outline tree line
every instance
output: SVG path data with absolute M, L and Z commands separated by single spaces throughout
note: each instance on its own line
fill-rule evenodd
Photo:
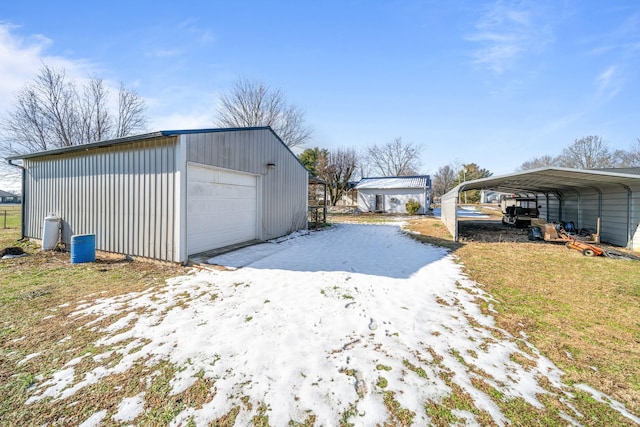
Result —
M 528 160 L 521 164 L 518 170 L 522 171 L 550 166 L 580 169 L 595 169 L 640 167 L 640 138 L 633 142 L 628 149 L 611 150 L 601 136 L 597 135 L 588 135 L 576 140 L 562 150 L 560 154 L 556 156 L 546 155 Z
M 310 173 L 324 181 L 327 185 L 328 196 L 330 204 L 334 206 L 346 192 L 351 181 L 357 178 L 376 176 L 384 177 L 389 176 L 406 176 L 417 175 L 422 147 L 412 143 L 404 143 L 400 136 L 391 141 L 384 144 L 373 144 L 360 154 L 353 149 L 347 148 L 339 148 L 331 150 L 317 147 L 305 149 L 298 157 Z

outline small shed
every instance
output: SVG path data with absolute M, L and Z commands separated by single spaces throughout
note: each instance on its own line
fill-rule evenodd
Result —
M 43 219 L 52 213 L 62 219 L 61 243 L 70 245 L 71 235 L 95 233 L 96 249 L 104 251 L 175 262 L 186 263 L 190 255 L 243 242 L 273 239 L 307 227 L 307 205 L 308 171 L 270 127 L 164 131 L 71 147 L 11 157 L 9 161 L 22 160 L 24 206 L 23 237 L 42 239 Z
M 407 214 L 406 203 L 412 199 L 418 201 L 420 204 L 419 214 L 424 214 L 428 212 L 431 201 L 431 181 L 429 175 L 422 175 L 418 176 L 384 177 L 371 177 L 361 179 L 355 187 L 357 191 L 357 201 L 358 211 L 363 212 L 375 212 L 401 214 Z
M 460 193 L 469 190 L 490 190 L 523 195 L 536 199 L 540 212 L 540 217 L 550 222 L 573 222 L 577 228 L 596 230 L 600 222 L 600 237 L 603 242 L 631 249 L 640 249 L 640 168 L 593 170 L 587 170 L 553 167 L 546 167 L 517 173 L 480 179 L 461 183 L 442 197 L 442 220 L 452 234 L 454 240 L 458 240 L 458 206 Z

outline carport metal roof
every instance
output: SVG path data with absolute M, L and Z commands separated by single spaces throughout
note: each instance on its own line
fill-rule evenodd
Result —
M 640 183 L 640 168 L 630 169 L 624 169 L 625 173 L 618 172 L 614 169 L 606 170 L 582 170 L 566 168 L 548 167 L 517 173 L 475 180 L 462 183 L 448 193 L 472 190 L 492 190 L 504 192 L 548 193 L 585 188 L 597 188 L 609 185 L 619 185 L 628 186 Z M 630 173 L 631 170 L 638 171 L 634 174 Z
M 545 194 L 558 193 L 583 189 L 595 189 L 615 185 L 621 186 L 631 193 L 631 185 L 640 185 L 640 168 L 611 169 L 601 170 L 587 170 L 553 167 L 546 167 L 522 172 L 464 182 L 442 196 L 442 213 L 441 218 L 457 242 L 458 238 L 457 203 L 461 192 L 471 190 L 491 190 L 509 193 L 541 193 Z

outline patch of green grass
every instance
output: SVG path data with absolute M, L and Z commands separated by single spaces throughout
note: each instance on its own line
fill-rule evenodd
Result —
M 379 387 L 384 389 L 385 388 L 388 386 L 388 382 L 387 379 L 381 376 L 379 376 L 376 385 Z
M 357 401 L 350 404 L 348 408 L 342 413 L 340 421 L 340 427 L 353 427 L 356 425 L 350 422 L 350 420 L 358 415 L 357 406 Z
M 416 366 L 412 364 L 406 359 L 403 360 L 403 365 L 408 369 L 413 372 L 417 374 L 419 377 L 423 378 L 427 378 L 427 376 L 426 372 L 423 368 Z
M 20 229 L 22 223 L 21 212 L 21 205 L 0 205 L 0 229 Z M 4 248 L 4 246 L 1 247 Z
M 270 426 L 269 422 L 269 418 L 267 414 L 268 408 L 263 402 L 257 407 L 257 413 L 252 419 L 254 427 L 268 427 Z
M 239 414 L 241 408 L 238 406 L 234 406 L 228 413 L 221 417 L 216 420 L 212 421 L 210 424 L 211 427 L 231 427 L 235 426 L 235 422 L 238 414 Z
M 409 426 L 413 424 L 413 420 L 416 414 L 414 412 L 402 407 L 399 402 L 395 398 L 395 393 L 391 391 L 383 391 L 383 401 L 386 407 L 390 414 L 391 425 L 398 426 Z
M 450 354 L 453 355 L 456 360 L 460 363 L 464 365 L 466 365 L 466 362 L 460 353 L 457 349 L 450 348 L 449 351 Z
M 377 364 L 376 367 L 377 370 L 381 370 L 390 371 L 392 370 L 392 367 L 387 365 L 379 364 Z
M 315 426 L 316 420 L 316 415 L 312 414 L 311 414 L 302 422 L 297 422 L 293 420 L 290 420 L 288 424 L 291 427 L 311 427 Z
M 453 424 L 457 422 L 458 418 L 452 413 L 452 409 L 444 405 L 431 402 L 425 406 L 425 410 L 427 414 L 431 419 L 431 425 L 438 426 L 448 426 Z

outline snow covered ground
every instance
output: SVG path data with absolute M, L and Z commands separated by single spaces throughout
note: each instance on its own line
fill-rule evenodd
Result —
M 275 426 L 304 421 L 311 412 L 316 415 L 316 425 L 337 425 L 346 412 L 351 414 L 349 421 L 358 425 L 383 424 L 390 416 L 383 397 L 389 392 L 402 407 L 415 412 L 415 425 L 426 425 L 429 419 L 423 405 L 430 401 L 437 403 L 452 393 L 452 383 L 470 395 L 476 408 L 488 412 L 499 425 L 508 422 L 490 396 L 475 386 L 480 379 L 510 397 L 520 397 L 536 407 L 542 407 L 536 395 L 547 393 L 536 380 L 543 376 L 562 394 L 568 392 L 560 380 L 562 373 L 527 342 L 495 327 L 492 317 L 482 314 L 475 299 L 491 300 L 477 284 L 465 278 L 453 255 L 445 250 L 416 242 L 395 226 L 342 224 L 319 232 L 301 234 L 273 243 L 257 245 L 213 259 L 209 262 L 239 268 L 222 271 L 199 271 L 169 280 L 166 286 L 101 300 L 89 306 L 78 307 L 72 317 L 99 316 L 87 324 L 91 327 L 115 312 L 127 314 L 103 330 L 103 338 L 95 344 L 106 351 L 93 356 L 95 361 L 106 360 L 113 351 L 124 355 L 117 364 L 104 364 L 83 375 L 74 371 L 77 360 L 68 363 L 40 385 L 30 402 L 50 396 L 56 399 L 70 396 L 110 375 L 124 372 L 140 360 L 150 365 L 166 359 L 180 368 L 171 382 L 173 393 L 180 393 L 196 382 L 198 374 L 215 381 L 215 397 L 201 407 L 184 409 L 173 422 L 178 426 L 192 419 L 201 426 L 229 412 L 235 406 L 242 407 L 235 425 L 249 425 L 260 404 L 266 405 L 270 424 Z M 143 410 L 144 392 L 131 396 L 124 396 L 113 421 L 132 422 Z M 86 420 L 85 426 L 95 425 L 108 415 L 105 407 Z M 477 422 L 471 412 L 456 410 L 455 416 L 472 424 Z M 570 423 L 579 423 L 577 414 L 569 410 L 564 415 Z M 517 340 L 529 351 L 521 351 Z

